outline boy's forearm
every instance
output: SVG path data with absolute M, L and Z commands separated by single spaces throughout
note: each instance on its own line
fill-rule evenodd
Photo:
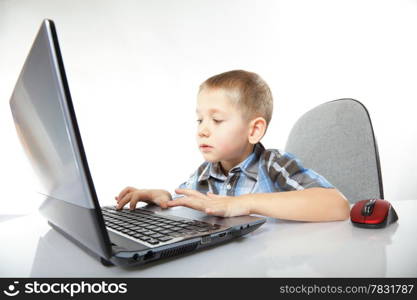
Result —
M 310 188 L 300 191 L 294 191 L 274 193 L 248 194 L 240 196 L 246 203 L 249 207 L 251 214 L 256 214 L 283 219 L 302 221 L 332 221 L 345 220 L 349 217 L 350 209 L 349 203 L 346 199 L 337 189 L 317 188 Z

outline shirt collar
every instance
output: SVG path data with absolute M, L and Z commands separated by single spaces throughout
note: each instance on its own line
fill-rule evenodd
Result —
M 259 141 L 255 146 L 253 152 L 243 161 L 234 167 L 229 171 L 229 174 L 234 173 L 241 171 L 247 176 L 253 180 L 257 180 L 258 172 L 259 157 L 265 149 L 263 145 Z M 216 163 L 209 162 L 202 172 L 198 178 L 198 182 L 206 180 L 210 177 L 223 181 L 224 181 L 228 178 L 223 173 L 219 162 L 214 162 Z

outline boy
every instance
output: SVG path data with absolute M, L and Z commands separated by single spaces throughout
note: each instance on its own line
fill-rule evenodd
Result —
M 134 209 L 138 201 L 153 203 L 165 208 L 181 205 L 202 211 L 208 214 L 226 217 L 253 214 L 261 215 L 283 219 L 303 221 L 329 221 L 344 220 L 349 217 L 349 205 L 345 197 L 324 178 L 313 171 L 302 167 L 299 161 L 293 155 L 272 149 L 266 150 L 260 142 L 266 131 L 272 115 L 273 103 L 269 87 L 257 74 L 240 70 L 235 70 L 214 76 L 206 80 L 200 87 L 197 99 L 197 114 L 198 118 L 197 141 L 205 161 L 194 173 L 187 182 L 183 184 L 174 192 L 184 197 L 172 197 L 168 191 L 139 189 L 128 187 L 122 190 L 116 198 L 118 210 L 130 201 L 130 209 Z

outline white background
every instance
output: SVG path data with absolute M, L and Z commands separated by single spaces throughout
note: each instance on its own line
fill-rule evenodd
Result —
M 94 182 L 102 204 L 112 203 L 114 196 L 127 185 L 145 188 L 163 188 L 171 191 L 186 179 L 203 160 L 195 143 L 195 101 L 198 85 L 212 75 L 234 69 L 242 69 L 257 72 L 268 82 L 273 92 L 275 109 L 272 122 L 262 143 L 268 148 L 283 148 L 292 125 L 303 113 L 321 103 L 345 97 L 357 99 L 366 105 L 370 113 L 379 146 L 386 200 L 417 199 L 417 120 L 417 0 L 309 0 L 203 1 L 181 0 L 172 1 L 60 0 L 0 0 L 0 130 L 1 144 L 0 167 L 1 205 L 0 214 L 35 210 L 39 204 L 29 196 L 36 188 L 37 182 L 17 138 L 8 102 L 21 68 L 42 20 L 48 18 L 55 20 L 71 92 Z

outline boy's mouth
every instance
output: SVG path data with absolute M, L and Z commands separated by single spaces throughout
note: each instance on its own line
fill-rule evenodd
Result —
M 209 145 L 205 144 L 200 144 L 199 147 L 203 152 L 210 151 L 213 147 Z

